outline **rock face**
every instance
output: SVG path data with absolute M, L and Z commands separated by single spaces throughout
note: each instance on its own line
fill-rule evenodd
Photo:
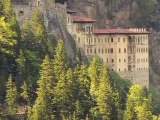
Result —
M 160 46 L 159 48 L 160 44 L 160 32 L 158 32 L 152 31 L 150 37 L 150 81 L 153 85 L 158 87 L 160 90 Z
M 129 19 L 131 14 L 135 13 L 137 8 L 136 8 L 137 6 L 135 2 L 130 3 L 129 0 L 120 0 L 123 2 L 112 5 L 110 2 L 111 6 L 108 5 L 106 1 L 108 0 L 68 0 L 68 2 L 71 7 L 79 12 L 79 14 L 85 14 L 90 17 L 98 19 L 96 24 L 97 26 L 102 28 L 107 27 L 129 27 L 130 23 L 131 24 Z M 130 10 L 131 8 L 132 10 L 132 11 Z
M 25 5 L 22 4 L 18 5 L 19 4 L 14 5 L 14 9 L 16 13 L 18 21 L 19 21 L 21 25 L 25 19 L 30 19 L 31 16 L 34 10 L 38 7 L 41 12 L 43 13 L 44 19 L 44 23 L 49 34 L 54 34 L 56 39 L 58 40 L 60 39 L 64 40 L 64 42 L 68 55 L 72 57 L 75 55 L 76 51 L 75 44 L 73 39 L 71 35 L 68 33 L 66 24 L 67 20 L 66 19 L 67 15 L 66 6 L 58 3 L 54 4 L 56 3 L 54 1 L 46 0 L 45 1 L 41 0 L 41 1 L 37 6 L 37 2 L 36 0 L 32 2 L 29 3 L 31 4 Z

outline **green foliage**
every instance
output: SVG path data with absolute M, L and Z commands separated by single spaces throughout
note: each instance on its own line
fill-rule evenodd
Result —
M 29 88 L 26 82 L 27 81 L 24 81 L 22 86 L 21 87 L 21 91 L 20 95 L 27 104 L 27 106 L 30 102 L 29 93 Z
M 96 92 L 98 87 L 97 88 L 99 81 L 97 80 L 99 80 L 100 66 L 101 68 L 99 60 L 97 56 L 93 57 L 93 58 L 90 65 L 88 69 L 88 74 L 91 80 L 90 93 L 93 98 L 93 100 L 96 96 Z
M 68 57 L 66 51 L 64 47 L 63 42 L 62 40 L 59 40 L 55 49 L 55 54 L 53 63 L 54 65 L 54 70 L 57 80 L 58 80 L 62 77 L 60 76 L 64 76 L 61 74 L 65 74 L 67 70 L 68 66 L 69 61 L 68 63 Z
M 150 105 L 150 101 L 147 99 L 145 99 L 145 100 L 141 106 L 137 106 L 136 110 L 137 112 L 137 119 L 140 120 L 152 120 L 152 115 Z
M 144 89 L 140 86 L 138 85 L 134 85 L 132 86 L 131 87 L 129 93 L 127 97 L 126 108 L 124 115 L 124 120 L 142 120 L 142 119 L 146 120 L 150 120 L 152 119 L 152 115 L 150 105 L 150 100 L 151 100 L 149 96 L 147 95 L 146 97 Z
M 77 100 L 75 104 L 76 110 L 75 112 L 76 120 L 80 120 L 83 115 L 83 109 L 81 104 L 79 100 Z
M 81 119 L 83 118 L 83 120 L 85 115 L 87 115 L 84 113 L 88 112 L 91 106 L 92 102 L 91 96 L 89 92 L 90 88 L 90 80 L 88 79 L 87 66 L 85 65 L 81 65 L 79 69 L 78 77 L 77 81 L 78 87 L 77 85 L 78 91 L 77 96 L 78 94 L 77 98 L 80 103 L 81 107 L 81 112 L 82 110 L 81 114 L 83 117 L 81 117 Z M 80 119 L 80 117 L 78 118 Z
M 49 56 L 46 56 L 41 66 L 40 75 L 40 80 L 38 82 L 38 86 L 39 86 L 37 90 L 37 98 L 34 105 L 32 109 L 31 108 L 28 115 L 28 119 L 31 120 L 43 120 L 54 119 L 54 114 L 52 114 L 52 104 L 51 100 L 52 102 L 53 92 L 53 88 L 54 78 L 53 67 L 50 59 Z
M 83 57 L 80 53 L 73 64 L 67 55 L 67 54 L 62 40 L 58 40 L 57 47 L 54 34 L 48 34 L 45 29 L 43 17 L 42 13 L 37 9 L 33 12 L 31 19 L 24 22 L 20 31 L 10 0 L 0 0 L 0 63 L 4 65 L 0 66 L 0 71 L 5 69 L 7 70 L 6 74 L 11 69 L 15 71 L 14 78 L 17 84 L 17 88 L 11 78 L 11 75 L 6 85 L 7 89 L 6 99 L 7 112 L 10 116 L 16 114 L 17 93 L 17 89 L 21 88 L 21 92 L 20 95 L 23 100 L 28 106 L 27 120 L 52 120 L 56 119 L 71 120 L 79 120 L 83 119 L 88 120 L 120 120 L 124 118 L 124 120 L 149 120 L 153 118 L 156 119 L 152 114 L 151 109 L 156 113 L 160 113 L 153 110 L 151 106 L 155 106 L 157 111 L 159 104 L 159 99 L 154 97 L 160 95 L 155 92 L 150 92 L 154 95 L 149 96 L 141 86 L 133 85 L 130 89 L 131 82 L 122 78 L 113 71 L 109 71 L 107 67 L 101 64 L 97 56 L 94 56 L 90 64 L 84 64 L 85 62 Z M 140 0 L 136 2 L 142 7 L 140 11 L 144 18 L 153 11 L 153 3 L 149 0 L 144 1 Z M 116 6 L 119 6 L 125 0 L 106 0 L 108 11 L 112 14 L 112 8 L 117 9 Z M 149 8 L 149 12 L 145 10 Z M 124 110 L 124 116 L 122 115 Z M 18 72 L 16 71 L 18 67 Z
M 11 55 L 15 54 L 14 53 L 14 49 L 13 49 L 14 47 L 17 43 L 15 39 L 13 39 L 17 36 L 16 35 L 15 31 L 12 30 L 11 25 L 11 24 L 6 22 L 5 19 L 5 17 L 0 17 L 0 29 L 1 27 L 0 32 L 0 52 Z
M 6 101 L 5 99 L 7 106 L 7 114 L 12 115 L 14 115 L 16 112 L 16 107 L 18 92 L 17 94 L 17 89 L 15 84 L 12 80 L 12 76 L 10 75 L 8 80 L 6 84 Z
M 32 21 L 31 22 L 28 20 L 25 21 L 22 27 L 22 40 L 21 42 L 23 47 L 25 47 L 25 49 L 28 49 L 35 52 L 38 50 L 39 55 L 43 57 L 47 48 L 45 40 L 46 42 L 47 40 L 47 36 L 43 21 L 43 17 L 39 10 L 40 9 L 35 9 L 31 18 L 32 18 Z
M 98 108 L 102 117 L 102 118 L 107 120 L 111 119 L 111 108 L 112 110 L 111 105 L 113 100 L 112 97 L 112 93 L 113 93 L 111 85 L 109 80 L 108 71 L 106 67 L 103 67 L 101 70 L 100 74 L 100 78 L 99 78 L 100 80 L 98 89 L 97 94 L 97 102 Z

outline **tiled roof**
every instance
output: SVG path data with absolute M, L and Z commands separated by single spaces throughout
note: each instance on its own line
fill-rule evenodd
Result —
M 97 20 L 85 17 L 77 16 L 72 16 L 74 24 L 75 23 L 92 23 L 96 21 Z
M 116 29 L 95 29 L 94 28 L 93 33 L 98 35 L 101 34 L 149 34 L 148 30 L 147 32 L 146 29 L 140 28 L 132 28 L 128 29 L 118 28 Z

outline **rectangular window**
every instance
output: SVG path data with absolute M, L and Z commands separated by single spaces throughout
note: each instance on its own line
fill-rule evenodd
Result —
M 120 42 L 120 38 L 118 38 L 118 42 Z
M 105 53 L 107 53 L 107 47 L 105 50 Z
M 119 48 L 119 53 L 121 53 L 121 48 Z
M 90 53 L 92 54 L 92 49 L 90 49 Z
M 125 38 L 123 38 L 123 42 L 125 42 Z
M 124 48 L 124 53 L 126 53 L 126 48 Z
M 110 52 L 113 53 L 113 48 L 112 49 L 111 47 Z
M 108 53 L 110 53 L 110 49 L 108 49 Z
M 111 62 L 114 63 L 114 59 L 112 59 Z
M 89 53 L 89 49 L 87 49 L 87 55 Z
M 94 43 L 96 43 L 96 37 L 94 40 Z
M 91 41 L 92 44 L 92 38 L 90 39 Z
M 99 44 L 100 43 L 100 39 L 98 39 Z
M 121 59 L 119 59 L 119 62 L 121 62 Z
M 96 53 L 96 48 L 94 51 L 95 55 Z
M 103 48 L 102 50 L 102 55 L 103 53 Z
M 113 38 L 111 38 L 111 42 L 113 42 Z

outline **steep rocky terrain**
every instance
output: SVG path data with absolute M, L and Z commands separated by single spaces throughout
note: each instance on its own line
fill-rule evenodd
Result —
M 153 27 L 153 25 L 152 23 L 157 21 L 160 20 L 159 17 L 159 13 L 160 5 L 158 1 L 154 0 L 68 0 L 69 6 L 77 11 L 78 11 L 79 14 L 84 14 L 86 15 L 97 19 L 97 26 L 104 27 L 129 27 L 131 26 L 138 27 L 144 26 L 149 27 Z

